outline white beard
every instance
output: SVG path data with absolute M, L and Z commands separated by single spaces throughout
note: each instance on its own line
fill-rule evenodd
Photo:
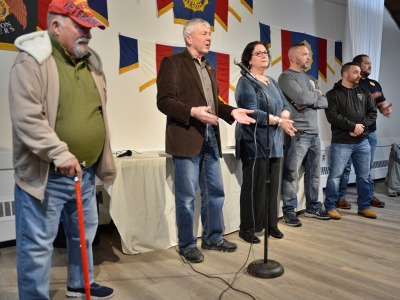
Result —
M 74 48 L 73 46 L 73 51 L 77 59 L 79 59 L 85 56 L 88 52 L 88 44 L 90 40 L 91 39 L 81 38 L 75 42 Z M 83 42 L 84 44 L 79 44 Z

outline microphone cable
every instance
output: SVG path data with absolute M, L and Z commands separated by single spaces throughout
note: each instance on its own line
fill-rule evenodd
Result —
M 228 286 L 219 296 L 218 299 L 222 299 L 222 295 L 227 291 L 231 289 L 237 292 L 245 295 L 249 297 L 254 300 L 257 300 L 254 296 L 247 292 L 236 288 L 232 286 L 239 272 L 243 269 L 246 264 L 246 263 L 236 272 L 233 280 L 231 284 L 226 280 L 219 276 L 210 275 L 202 272 L 195 269 L 192 263 L 184 259 L 179 253 L 179 247 L 175 246 L 175 250 L 179 255 L 183 263 L 189 265 L 192 270 L 196 273 L 210 279 L 218 279 Z M 246 261 L 247 262 L 248 258 Z
M 175 246 L 175 250 L 179 255 L 183 263 L 189 265 L 192 270 L 196 273 L 201 275 L 207 278 L 214 279 L 218 279 L 227 285 L 227 288 L 220 293 L 218 299 L 221 300 L 224 294 L 231 289 L 236 292 L 240 293 L 251 298 L 251 299 L 256 300 L 256 298 L 251 294 L 245 291 L 238 289 L 233 286 L 239 274 L 244 268 L 247 264 L 249 260 L 253 247 L 253 242 L 251 242 L 245 261 L 235 274 L 231 283 L 219 276 L 215 276 L 204 273 L 195 269 L 191 262 L 184 259 L 179 253 L 179 247 Z M 253 224 L 253 231 L 255 234 L 255 226 L 254 203 L 254 182 L 255 168 L 256 158 L 258 154 L 257 140 L 257 136 L 258 122 L 262 114 L 258 113 L 257 117 L 253 136 L 255 148 L 255 158 L 253 161 L 252 171 L 251 194 L 251 204 Z M 256 91 L 256 108 L 258 112 L 260 108 L 260 99 L 263 95 L 261 93 L 259 98 Z M 256 79 L 250 79 L 249 77 L 242 73 L 243 77 L 250 81 L 254 86 L 256 86 L 252 80 L 258 80 Z M 269 114 L 267 114 L 267 122 L 269 122 Z M 270 159 L 267 156 L 266 159 Z
M 253 234 L 255 234 L 255 222 L 254 201 L 254 193 L 255 169 L 256 159 L 258 155 L 257 137 L 258 123 L 261 117 L 260 110 L 260 99 L 262 96 L 261 92 L 259 98 L 256 91 L 256 110 L 258 111 L 254 130 L 253 137 L 255 149 L 255 157 L 253 161 L 252 169 L 251 194 L 251 208 L 252 212 L 253 230 Z M 220 300 L 224 294 L 226 292 L 230 289 L 237 291 L 233 286 L 238 275 L 248 263 L 253 247 L 253 241 L 252 241 L 249 248 L 245 262 L 243 264 L 235 274 L 232 281 L 228 286 L 220 295 L 218 299 Z M 246 76 L 245 73 L 242 73 L 243 77 L 248 80 L 256 87 L 253 80 L 258 80 L 253 76 Z M 253 299 L 255 299 L 255 297 L 249 293 L 245 292 L 238 290 L 244 293 Z M 269 114 L 267 117 L 267 123 L 269 120 Z M 268 159 L 270 158 L 265 158 Z

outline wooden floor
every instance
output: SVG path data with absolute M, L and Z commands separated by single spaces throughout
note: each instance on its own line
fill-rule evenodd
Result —
M 205 258 L 203 263 L 190 266 L 182 261 L 175 248 L 153 251 L 133 256 L 125 255 L 121 252 L 120 238 L 113 227 L 103 227 L 99 244 L 94 247 L 96 282 L 113 287 L 115 291 L 114 299 L 221 299 L 221 295 L 227 287 L 227 282 L 234 286 L 222 295 L 223 299 L 400 299 L 400 197 L 391 198 L 386 196 L 386 189 L 381 181 L 376 186 L 376 195 L 387 203 L 384 209 L 373 209 L 379 214 L 376 220 L 367 219 L 357 215 L 355 187 L 349 188 L 348 200 L 354 205 L 350 211 L 341 210 L 342 220 L 321 221 L 300 216 L 304 226 L 297 228 L 292 228 L 280 222 L 280 228 L 286 236 L 281 241 L 273 238 L 268 240 L 268 259 L 278 261 L 284 268 L 284 275 L 273 279 L 256 278 L 247 273 L 247 264 L 264 258 L 264 243 L 251 247 L 240 239 L 237 232 L 227 235 L 228 239 L 238 243 L 238 251 L 234 253 L 223 253 L 212 251 L 203 251 Z M 15 247 L 0 248 L 0 299 L 18 299 L 16 279 L 15 258 Z M 51 299 L 65 299 L 66 281 L 66 256 L 65 249 L 55 249 L 51 278 Z M 238 292 L 233 289 L 244 291 L 252 296 Z

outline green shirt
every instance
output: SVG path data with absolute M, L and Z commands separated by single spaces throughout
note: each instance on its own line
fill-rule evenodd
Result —
M 60 86 L 59 100 L 55 130 L 59 138 L 63 141 L 67 143 L 70 152 L 75 155 L 80 163 L 85 162 L 85 169 L 96 163 L 103 149 L 105 138 L 105 130 L 100 96 L 89 70 L 87 61 L 89 54 L 81 59 L 75 64 L 56 38 L 51 36 L 53 48 L 53 56 L 56 62 L 58 70 Z

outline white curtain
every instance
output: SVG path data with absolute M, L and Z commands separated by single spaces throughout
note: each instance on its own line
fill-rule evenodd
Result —
M 372 69 L 370 77 L 371 78 L 379 81 L 379 74 L 381 50 L 384 6 L 384 0 L 348 0 L 349 21 L 350 27 L 350 34 L 352 45 L 353 57 L 360 54 L 365 54 L 369 56 L 372 64 Z

